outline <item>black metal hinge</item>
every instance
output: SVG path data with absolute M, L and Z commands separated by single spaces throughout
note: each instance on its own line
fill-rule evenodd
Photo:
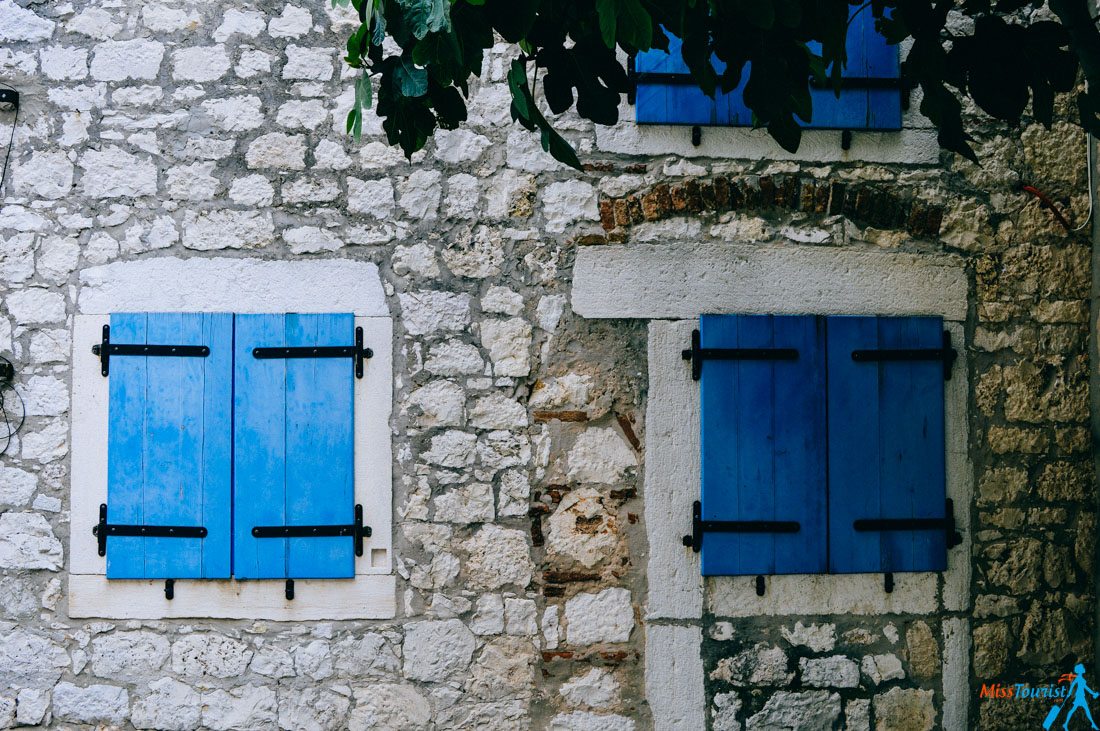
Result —
M 945 534 L 947 548 L 953 548 L 962 542 L 962 535 L 957 529 L 954 513 L 952 499 L 945 499 L 945 518 L 879 518 L 857 519 L 853 522 L 854 529 L 859 532 L 903 531 L 924 530 L 942 530 Z
M 186 538 L 204 538 L 208 535 L 208 531 L 205 527 L 197 526 L 124 525 L 120 524 L 111 524 L 107 522 L 107 504 L 101 504 L 99 511 L 99 523 L 91 529 L 98 541 L 98 554 L 103 557 L 106 553 L 106 545 L 108 536 L 123 537 L 163 537 Z
M 793 348 L 705 348 L 701 347 L 700 330 L 693 330 L 691 348 L 680 351 L 684 361 L 691 361 L 692 367 L 692 379 L 698 381 L 701 377 L 703 360 L 796 360 L 799 356 L 798 350 Z
M 348 536 L 353 537 L 356 556 L 362 556 L 364 548 L 363 539 L 372 535 L 372 527 L 363 525 L 363 508 L 358 503 L 355 507 L 355 514 L 354 523 L 349 525 L 276 526 L 257 526 L 252 528 L 251 533 L 255 538 L 302 538 L 325 537 L 341 537 Z
M 701 550 L 704 533 L 710 532 L 739 533 L 796 533 L 800 531 L 800 523 L 796 521 L 777 521 L 773 520 L 745 521 L 725 521 L 703 520 L 701 513 L 701 502 L 696 500 L 693 504 L 692 527 L 692 533 L 683 537 L 682 543 L 697 553 Z
M 944 380 L 950 380 L 953 367 L 958 355 L 957 351 L 952 347 L 950 332 L 943 331 L 943 346 L 939 348 L 911 349 L 872 349 L 854 350 L 851 355 L 854 362 L 889 362 L 912 361 L 940 361 L 943 365 Z
M 355 346 L 258 347 L 253 349 L 253 356 L 258 359 L 297 359 L 320 358 L 337 358 L 352 357 L 355 362 L 355 376 L 359 379 L 363 378 L 364 370 L 364 359 L 373 358 L 373 351 L 369 348 L 365 348 L 363 342 L 364 338 L 362 327 L 357 327 L 355 331 Z
M 102 340 L 100 344 L 92 346 L 92 352 L 99 357 L 101 364 L 101 373 L 104 377 L 109 375 L 110 357 L 115 356 L 153 356 L 176 357 L 208 357 L 211 349 L 207 346 L 172 345 L 113 344 L 110 340 L 110 325 L 104 325 L 102 331 Z

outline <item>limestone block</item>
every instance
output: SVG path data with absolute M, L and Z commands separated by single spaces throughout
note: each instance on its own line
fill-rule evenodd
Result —
M 122 724 L 129 715 L 129 696 L 124 688 L 113 686 L 96 684 L 85 687 L 80 687 L 68 682 L 61 682 L 54 688 L 52 698 L 53 714 L 58 720 L 79 723 L 96 724 L 100 723 L 113 724 Z
M 100 150 L 89 150 L 80 157 L 79 165 L 84 170 L 81 182 L 82 188 L 86 195 L 96 198 L 136 197 L 157 194 L 157 170 L 153 162 L 115 147 L 107 147 Z
M 409 623 L 405 626 L 406 634 L 404 645 L 404 676 L 410 679 L 425 681 L 443 681 L 463 671 L 469 666 L 477 642 L 472 632 L 457 618 L 439 621 L 425 621 Z
M 503 528 L 495 525 L 485 525 L 477 533 L 463 544 L 463 548 L 469 555 L 464 567 L 470 588 L 492 590 L 507 586 L 526 587 L 531 581 L 534 570 L 526 533 L 520 530 Z
M 579 673 L 573 676 L 560 686 L 559 693 L 565 702 L 571 707 L 597 709 L 610 707 L 618 701 L 620 692 L 620 684 L 611 673 L 602 668 L 592 668 L 586 673 Z
M 803 685 L 811 687 L 827 687 L 850 688 L 859 687 L 859 667 L 856 662 L 843 655 L 836 655 L 822 658 L 801 658 L 799 665 Z
M 207 633 L 188 634 L 172 644 L 172 671 L 185 676 L 226 678 L 239 676 L 247 667 L 253 654 L 246 644 L 223 636 Z
M 63 548 L 46 519 L 40 513 L 26 512 L 6 512 L 0 515 L 0 569 L 32 569 L 59 571 L 63 564 Z
M 428 727 L 431 717 L 431 706 L 428 698 L 414 686 L 409 684 L 383 683 L 354 688 L 355 705 L 350 714 L 348 726 L 349 731 L 369 731 L 375 729 L 413 730 Z
M 48 690 L 59 680 L 63 668 L 69 667 L 70 657 L 61 645 L 47 638 L 22 629 L 15 629 L 0 634 L 0 685 L 5 686 L 43 690 Z
M 604 642 L 627 642 L 635 624 L 634 611 L 629 590 L 622 588 L 610 588 L 596 593 L 581 593 L 568 600 L 565 605 L 566 637 L 570 644 L 586 645 Z
M 160 634 L 148 631 L 116 632 L 99 635 L 91 641 L 91 670 L 96 676 L 121 681 L 137 681 L 156 675 L 168 659 L 170 654 L 170 642 Z
M 875 725 L 876 731 L 930 731 L 934 727 L 936 715 L 932 691 L 912 688 L 893 687 L 884 693 L 874 697 Z
M 169 677 L 162 677 L 149 683 L 147 693 L 138 697 L 134 703 L 130 722 L 138 729 L 155 729 L 159 731 L 190 731 L 199 727 L 202 719 L 202 707 L 199 693 L 189 686 Z

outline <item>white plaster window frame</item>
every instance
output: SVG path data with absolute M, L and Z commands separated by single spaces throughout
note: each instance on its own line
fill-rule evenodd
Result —
M 707 714 L 701 651 L 704 612 L 720 617 L 831 615 L 931 615 L 941 611 L 962 612 L 968 610 L 971 566 L 970 504 L 974 490 L 968 452 L 968 379 L 964 332 L 969 284 L 961 261 L 956 257 L 781 245 L 700 244 L 696 245 L 631 244 L 578 249 L 571 305 L 583 317 L 649 319 L 644 512 L 648 546 L 645 667 L 647 695 L 657 730 L 704 728 Z M 884 592 L 882 573 L 769 576 L 764 597 L 756 596 L 754 577 L 702 577 L 699 556 L 682 545 L 682 537 L 691 532 L 691 503 L 698 499 L 701 477 L 699 388 L 680 354 L 702 314 L 790 314 L 941 315 L 959 354 L 951 379 L 945 382 L 947 496 L 952 498 L 964 541 L 950 550 L 945 573 L 896 573 L 893 593 Z M 943 620 L 943 728 L 966 728 L 968 711 L 969 631 L 967 619 L 953 617 Z
M 348 260 L 270 262 L 252 259 L 166 257 L 94 267 L 81 273 L 77 315 L 73 316 L 71 474 L 69 558 L 69 617 L 123 619 L 214 618 L 286 621 L 393 618 L 396 614 L 396 581 L 393 571 L 392 530 L 392 438 L 390 426 L 393 374 L 393 326 L 375 264 Z M 107 580 L 105 558 L 98 555 L 91 528 L 98 521 L 98 506 L 107 501 L 107 439 L 109 379 L 102 376 L 90 347 L 100 342 L 102 325 L 108 324 L 110 312 L 230 312 L 235 313 L 352 312 L 374 354 L 354 384 L 355 449 L 355 502 L 362 504 L 373 535 L 365 540 L 364 555 L 355 559 L 355 578 L 340 580 L 296 580 L 296 598 L 287 601 L 282 580 L 177 580 L 174 599 L 165 599 L 163 580 Z

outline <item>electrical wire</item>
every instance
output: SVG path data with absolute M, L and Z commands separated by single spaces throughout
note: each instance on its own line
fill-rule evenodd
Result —
M 3 423 L 4 432 L 0 434 L 0 441 L 3 445 L 0 449 L 0 455 L 5 454 L 10 446 L 12 438 L 22 429 L 26 418 L 25 404 L 21 396 L 10 381 L 0 381 L 0 419 Z M 19 405 L 19 414 L 17 422 L 13 421 L 12 417 L 9 413 L 8 404 L 9 393 L 14 395 Z M 0 355 L 0 362 L 12 366 L 11 362 L 6 358 Z
M 5 156 L 3 167 L 0 173 L 0 194 L 2 194 L 4 184 L 8 170 L 12 150 L 14 142 L 14 137 L 18 121 L 20 105 L 16 102 L 15 107 L 11 133 Z M 0 86 L 18 92 L 15 88 L 7 84 L 0 82 Z

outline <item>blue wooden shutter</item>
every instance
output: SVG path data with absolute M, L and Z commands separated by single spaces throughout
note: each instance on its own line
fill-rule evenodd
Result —
M 853 81 L 838 96 L 830 89 L 811 89 L 813 105 L 812 122 L 802 125 L 807 128 L 896 130 L 901 128 L 901 94 L 899 88 L 889 88 L 883 80 L 898 80 L 900 75 L 897 45 L 887 45 L 883 36 L 875 29 L 873 15 L 868 8 L 854 9 L 846 44 L 848 61 L 844 74 Z M 751 73 L 751 63 L 743 69 L 742 84 L 728 94 L 717 93 L 712 100 L 691 83 L 688 68 L 681 55 L 681 41 L 670 36 L 669 52 L 654 50 L 639 53 L 634 61 L 637 75 L 636 119 L 638 123 L 722 126 L 752 126 L 752 116 L 742 99 L 743 88 Z M 720 74 L 724 65 L 715 59 L 714 66 Z
M 941 519 L 945 517 L 944 365 L 942 361 L 854 361 L 852 355 L 855 350 L 934 349 L 943 348 L 943 320 L 933 317 L 832 317 L 827 320 L 828 353 L 830 572 L 867 572 L 940 571 L 946 569 L 946 538 L 944 529 L 857 531 L 853 525 L 858 519 Z
M 141 314 L 113 314 L 109 320 L 112 344 L 163 345 L 206 345 L 210 350 L 208 357 L 183 357 L 116 355 L 110 359 L 109 397 L 107 522 L 115 526 L 203 526 L 209 531 L 205 538 L 118 536 L 107 538 L 107 578 L 227 578 L 230 574 L 231 399 L 233 319 L 229 314 Z
M 345 537 L 256 538 L 251 529 L 260 526 L 352 525 L 354 517 L 353 421 L 353 359 L 345 358 L 256 359 L 252 349 L 259 347 L 351 346 L 355 339 L 354 317 L 349 314 L 291 314 L 283 315 L 237 315 L 236 322 L 234 420 L 235 426 L 234 489 L 234 576 L 243 579 L 282 578 L 348 578 L 354 575 L 353 538 Z
M 707 316 L 700 318 L 701 348 L 792 348 L 799 351 L 795 360 L 703 360 L 701 377 L 702 439 L 702 520 L 707 521 L 798 521 L 800 529 L 795 533 L 705 532 L 702 543 L 703 575 L 817 573 L 826 570 L 825 464 L 825 371 L 822 321 L 818 318 L 797 316 Z

